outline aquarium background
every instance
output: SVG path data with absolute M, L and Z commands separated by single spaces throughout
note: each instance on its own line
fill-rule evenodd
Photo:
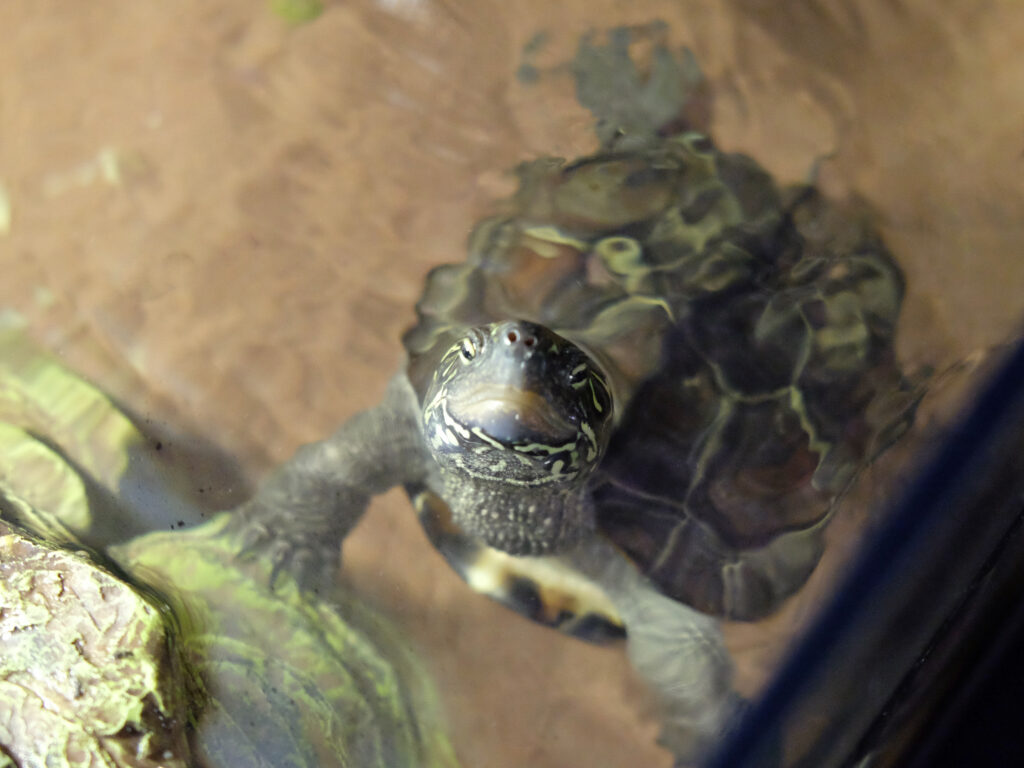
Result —
M 301 444 L 324 436 L 354 411 L 373 404 L 401 360 L 400 333 L 410 323 L 424 274 L 434 264 L 461 259 L 470 226 L 515 186 L 508 169 L 538 155 L 576 156 L 595 148 L 590 115 L 577 105 L 566 67 L 581 33 L 662 18 L 673 45 L 691 47 L 707 78 L 703 117 L 721 148 L 750 153 L 782 182 L 804 181 L 817 163 L 819 183 L 832 196 L 861 198 L 874 209 L 885 238 L 907 275 L 908 289 L 897 349 L 909 368 L 957 369 L 924 401 L 915 431 L 862 479 L 830 529 L 827 557 L 805 590 L 765 623 L 726 627 L 744 693 L 759 691 L 800 627 L 806 624 L 922 447 L 940 437 L 985 366 L 986 350 L 1016 335 L 1024 303 L 1024 12 L 1014 0 L 767 2 L 441 2 L 402 0 L 309 3 L 182 0 L 173 4 L 98 1 L 77 5 L 16 0 L 0 7 L 0 306 L 40 344 L 116 398 L 161 444 L 161 460 L 188 469 L 196 507 L 212 512 L 243 501 L 256 480 Z M 672 759 L 656 745 L 656 712 L 619 648 L 592 648 L 521 619 L 469 591 L 429 546 L 402 493 L 381 497 L 346 545 L 343 579 L 396 623 L 420 652 L 440 691 L 456 750 L 465 766 L 669 766 Z

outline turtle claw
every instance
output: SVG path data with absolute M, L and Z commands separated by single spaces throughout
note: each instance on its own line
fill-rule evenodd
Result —
M 279 542 L 274 546 L 269 582 L 270 590 L 278 589 L 280 577 L 284 574 L 290 574 L 296 583 L 300 592 L 306 596 L 320 596 L 330 588 L 339 565 L 338 548 L 331 549 L 318 542 L 290 542 Z
M 273 541 L 273 533 L 267 526 L 256 520 L 245 520 L 237 513 L 235 518 L 229 526 L 227 531 L 229 535 L 233 533 L 239 536 L 239 548 L 236 558 L 241 561 L 252 561 L 257 557 L 261 550 L 265 548 L 268 542 Z
M 261 560 L 271 563 L 267 584 L 271 591 L 279 591 L 290 575 L 303 595 L 318 595 L 324 593 L 331 584 L 339 566 L 340 556 L 340 542 L 333 544 L 333 537 L 316 532 L 295 530 L 294 526 L 276 525 L 266 519 L 271 516 L 262 506 L 250 503 L 237 510 L 224 532 L 235 539 L 237 548 L 235 558 L 238 563 L 249 563 Z

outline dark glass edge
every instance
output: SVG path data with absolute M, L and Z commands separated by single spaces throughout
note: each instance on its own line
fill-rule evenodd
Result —
M 914 565 L 913 554 L 936 550 L 934 537 L 944 537 L 943 545 L 955 544 L 964 534 L 967 521 L 957 521 L 958 510 L 966 508 L 1010 462 L 1021 463 L 1020 456 L 998 451 L 1024 436 L 1024 341 L 1017 345 L 981 389 L 970 407 L 894 503 L 888 504 L 879 527 L 867 535 L 847 573 L 814 622 L 798 640 L 763 693 L 704 765 L 708 768 L 738 768 L 778 764 L 782 736 L 815 685 L 819 685 L 827 675 L 836 676 L 835 664 L 844 663 L 841 653 L 872 618 L 868 612 L 878 609 L 879 597 Z M 1010 506 L 1004 520 L 995 522 L 994 543 L 973 566 L 972 578 L 998 544 L 1010 532 L 1020 510 Z M 850 758 L 864 734 L 859 723 L 846 756 Z M 925 650 L 926 644 L 910 650 L 916 658 Z M 839 763 L 819 755 L 820 765 Z M 896 606 L 889 606 L 888 613 L 895 618 Z M 832 695 L 843 696 L 838 689 Z

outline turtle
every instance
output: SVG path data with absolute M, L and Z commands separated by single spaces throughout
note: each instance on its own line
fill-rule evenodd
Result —
M 430 539 L 469 585 L 537 621 L 592 640 L 626 634 L 631 659 L 665 702 L 667 743 L 682 757 L 704 749 L 738 705 L 717 619 L 754 620 L 771 614 L 808 579 L 822 553 L 822 534 L 840 497 L 862 466 L 907 428 L 913 409 L 886 407 L 907 385 L 892 347 L 906 282 L 896 261 L 860 209 L 829 201 L 809 183 L 782 188 L 751 157 L 722 150 L 678 116 L 695 83 L 690 60 L 658 44 L 646 80 L 630 58 L 635 29 L 621 29 L 600 46 L 585 36 L 575 60 L 578 96 L 598 117 L 598 151 L 578 159 L 541 158 L 519 165 L 517 192 L 471 230 L 465 260 L 436 267 L 426 277 L 414 324 L 401 338 L 406 358 L 379 405 L 352 417 L 328 440 L 302 447 L 237 510 L 233 529 L 245 553 L 264 553 L 308 586 L 335 576 L 342 542 L 375 494 L 403 485 Z

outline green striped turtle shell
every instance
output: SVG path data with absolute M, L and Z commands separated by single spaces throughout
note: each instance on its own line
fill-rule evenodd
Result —
M 600 530 L 630 556 L 665 593 L 707 612 L 746 620 L 766 615 L 804 582 L 821 555 L 821 532 L 837 497 L 866 459 L 903 426 L 871 416 L 878 396 L 903 386 L 891 345 L 903 293 L 903 278 L 892 258 L 864 220 L 826 202 L 810 186 L 779 191 L 766 172 L 745 156 L 719 152 L 704 135 L 686 132 L 633 152 L 605 152 L 570 163 L 548 158 L 520 166 L 520 189 L 499 214 L 478 224 L 470 237 L 468 259 L 432 270 L 417 308 L 418 322 L 405 336 L 410 381 L 422 400 L 439 359 L 468 327 L 510 318 L 539 322 L 581 346 L 604 368 L 616 402 L 616 427 L 605 459 L 591 478 Z

